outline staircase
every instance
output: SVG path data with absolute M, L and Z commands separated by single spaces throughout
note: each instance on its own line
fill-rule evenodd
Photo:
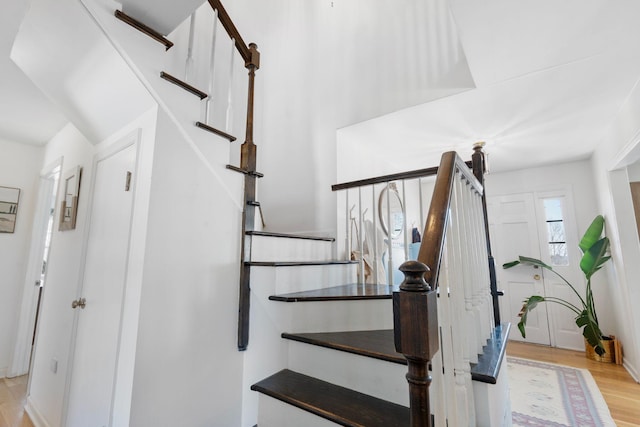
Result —
M 393 284 L 364 283 L 363 260 L 351 260 L 348 254 L 337 260 L 338 246 L 333 238 L 266 232 L 259 229 L 260 205 L 256 197 L 257 179 L 263 176 L 256 169 L 256 146 L 253 141 L 253 99 L 255 71 L 259 68 L 259 54 L 255 44 L 246 45 L 219 1 L 209 0 L 215 19 L 219 19 L 249 72 L 245 140 L 239 150 L 239 165 L 224 164 L 223 168 L 242 177 L 244 186 L 241 208 L 243 213 L 238 334 L 238 348 L 244 352 L 243 405 L 243 426 L 277 427 L 322 426 L 361 426 L 496 425 L 496 414 L 503 418 L 508 411 L 506 375 L 500 375 L 509 326 L 490 325 L 487 307 L 489 275 L 484 254 L 481 281 L 486 290 L 468 296 L 466 300 L 450 309 L 451 319 L 462 313 L 465 322 L 473 322 L 474 316 L 487 320 L 485 337 L 460 344 L 460 353 L 473 353 L 464 360 L 437 348 L 445 347 L 450 351 L 458 345 L 439 338 L 439 330 L 455 329 L 455 321 L 445 324 L 430 312 L 429 338 L 408 339 L 411 325 L 423 326 L 420 322 L 407 320 L 398 308 L 407 299 L 427 298 L 424 303 L 434 309 L 437 298 L 447 301 L 450 288 L 444 285 L 436 291 L 441 253 L 425 258 L 421 248 L 417 264 L 435 266 L 433 275 L 428 278 L 433 288 L 416 276 L 399 287 Z M 214 136 L 216 142 L 234 143 L 237 139 L 228 129 L 233 113 L 230 99 L 224 129 L 209 118 L 210 87 L 206 90 L 168 70 L 137 70 L 153 90 L 181 90 L 185 95 L 184 108 L 166 108 L 194 142 L 194 149 L 208 159 L 224 157 L 203 154 L 209 150 L 193 132 L 205 132 Z M 164 35 L 121 11 L 114 11 L 115 18 L 158 43 L 168 52 L 175 44 Z M 441 210 L 440 249 L 443 243 L 449 205 L 436 201 L 431 204 Z M 471 183 L 467 166 L 457 161 L 455 173 Z M 217 159 L 210 167 L 218 175 L 221 168 Z M 428 394 L 431 374 L 434 378 L 434 393 Z M 414 363 L 421 364 L 422 373 L 416 377 L 415 368 Z M 407 364 L 410 370 L 411 388 L 407 385 Z M 444 260 L 443 265 L 455 265 L 455 260 Z M 425 315 L 425 310 L 416 310 L 418 317 Z M 459 419 L 450 415 L 456 411 L 461 414 Z M 187 110 L 196 116 L 187 119 Z M 442 276 L 455 276 L 450 270 Z M 158 89 L 160 79 L 166 87 Z

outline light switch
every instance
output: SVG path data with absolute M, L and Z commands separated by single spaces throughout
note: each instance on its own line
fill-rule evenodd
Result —
M 57 359 L 53 358 L 50 362 L 50 369 L 54 374 L 57 373 L 58 366 L 58 362 Z

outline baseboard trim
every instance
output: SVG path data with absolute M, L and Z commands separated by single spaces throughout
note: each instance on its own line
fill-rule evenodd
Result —
M 42 415 L 33 404 L 30 398 L 27 398 L 27 402 L 25 406 L 25 411 L 31 420 L 35 427 L 50 427 Z
M 623 366 L 632 377 L 637 383 L 640 383 L 640 375 L 638 375 L 638 372 L 629 364 L 623 359 Z
M 5 368 L 0 368 L 0 379 L 6 377 L 8 372 L 8 367 L 3 367 Z

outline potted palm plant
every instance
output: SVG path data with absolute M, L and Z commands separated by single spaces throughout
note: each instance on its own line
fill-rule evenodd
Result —
M 591 285 L 591 278 L 603 265 L 610 257 L 608 253 L 610 243 L 608 237 L 601 237 L 604 227 L 604 218 L 599 214 L 591 224 L 580 241 L 579 246 L 583 255 L 580 262 L 580 267 L 584 274 L 587 282 L 584 298 L 572 284 L 550 266 L 538 259 L 521 256 L 516 260 L 503 264 L 503 268 L 508 269 L 520 264 L 536 266 L 549 270 L 560 278 L 575 293 L 579 300 L 579 304 L 575 304 L 560 298 L 548 296 L 533 295 L 524 300 L 522 308 L 519 314 L 520 320 L 517 326 L 523 338 L 527 338 L 525 329 L 528 315 L 539 303 L 552 303 L 561 305 L 574 312 L 576 325 L 584 330 L 582 331 L 586 344 L 601 357 L 607 352 L 602 340 L 609 340 L 603 336 L 599 326 Z

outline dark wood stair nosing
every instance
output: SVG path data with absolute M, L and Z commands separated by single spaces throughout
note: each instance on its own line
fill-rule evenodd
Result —
M 403 356 L 395 351 L 395 347 L 393 343 L 393 330 L 373 330 L 367 331 L 320 332 L 310 333 L 281 333 L 282 338 L 368 357 L 371 357 L 395 363 L 407 364 Z M 510 323 L 505 323 L 496 327 L 491 338 L 483 348 L 483 353 L 479 355 L 479 362 L 471 365 L 471 372 L 472 380 L 496 385 L 501 366 L 505 359 L 507 341 L 510 328 Z
M 290 293 L 273 295 L 269 296 L 269 300 L 291 303 L 298 302 L 340 301 L 369 300 L 392 299 L 392 292 L 397 288 L 386 285 L 362 284 L 349 284 L 343 285 Z
M 409 425 L 409 411 L 407 407 L 378 398 L 292 371 L 285 369 L 251 386 L 251 390 L 256 391 L 346 427 L 397 427 Z
M 271 237 L 284 238 L 296 239 L 311 240 L 321 241 L 334 242 L 336 238 L 330 237 L 315 236 L 309 235 L 293 234 L 281 233 L 277 232 L 255 231 L 246 231 L 245 233 L 246 235 L 257 236 Z
M 195 126 L 204 130 L 215 134 L 229 140 L 230 142 L 234 142 L 237 138 L 225 132 L 212 127 L 202 122 L 198 121 L 195 124 Z
M 282 333 L 281 338 L 344 352 L 361 356 L 372 358 L 396 364 L 407 365 L 407 359 L 400 353 L 396 352 L 393 343 L 393 336 L 394 330 L 388 330 L 352 331 L 341 332 L 321 333 Z M 379 340 L 373 346 L 369 338 L 377 336 L 377 338 L 388 339 L 391 345 L 381 346 Z M 341 340 L 335 338 L 341 336 L 346 337 Z M 365 340 L 358 338 L 360 336 L 365 336 Z
M 358 263 L 357 261 L 335 260 L 329 261 L 245 261 L 244 264 L 249 266 L 264 267 L 285 267 L 306 266 L 329 265 L 354 265 Z
M 264 174 L 254 171 L 249 171 L 233 165 L 227 164 L 226 167 L 227 169 L 247 175 L 254 176 L 258 178 L 260 178 L 264 177 Z
M 196 96 L 200 98 L 201 100 L 208 97 L 208 94 L 200 90 L 186 82 L 164 71 L 160 71 L 160 77 L 165 80 L 175 85 Z
M 129 16 L 123 12 L 119 10 L 115 10 L 114 16 L 118 19 L 134 28 L 165 46 L 165 50 L 169 50 L 174 44 L 160 33 L 157 31 L 137 20 Z

